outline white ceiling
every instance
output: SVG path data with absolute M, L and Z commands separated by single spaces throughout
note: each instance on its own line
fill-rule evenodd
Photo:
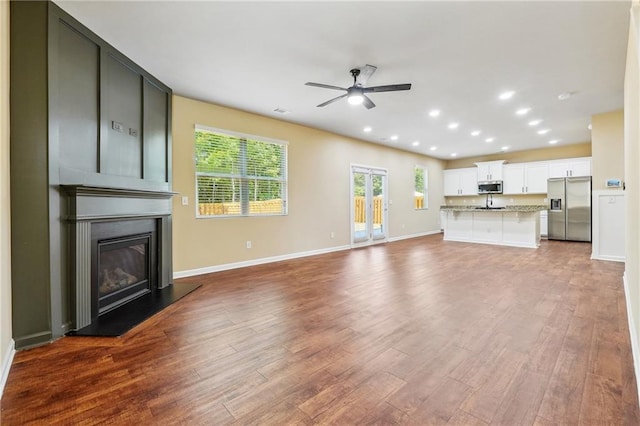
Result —
M 574 2 L 511 1 L 495 2 L 423 2 L 373 1 L 312 2 L 60 1 L 55 3 L 181 95 L 433 156 L 449 160 L 454 152 L 459 158 L 499 152 L 506 145 L 510 151 L 547 147 L 550 139 L 560 139 L 559 145 L 591 141 L 588 127 L 591 115 L 623 108 L 623 85 L 630 1 Z M 342 93 L 337 91 L 303 85 L 308 81 L 346 87 L 353 83 L 348 70 L 369 64 L 379 67 L 367 84 L 371 86 L 412 82 L 411 91 L 369 94 L 378 107 L 369 110 L 348 104 L 345 98 L 321 109 L 315 106 Z M 506 89 L 517 92 L 510 100 L 500 101 L 497 96 Z M 532 110 L 522 118 L 514 113 L 521 106 Z M 436 120 L 427 114 L 433 107 L 442 111 Z M 559 93 L 574 93 L 568 100 L 558 101 Z M 544 121 L 534 128 L 526 123 L 537 118 Z M 452 120 L 460 124 L 454 132 L 446 127 Z M 483 131 L 479 137 L 469 135 L 474 128 Z M 291 112 L 284 115 L 272 111 L 277 107 Z M 536 134 L 542 128 L 552 129 L 545 135 Z M 365 125 L 374 128 L 369 134 L 362 132 Z M 496 139 L 489 144 L 484 140 L 490 136 Z

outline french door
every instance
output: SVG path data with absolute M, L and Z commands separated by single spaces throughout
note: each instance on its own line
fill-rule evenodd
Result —
M 372 244 L 378 242 L 386 241 L 387 237 L 387 170 L 371 167 L 351 165 L 351 212 L 352 234 L 352 246 L 358 246 Z

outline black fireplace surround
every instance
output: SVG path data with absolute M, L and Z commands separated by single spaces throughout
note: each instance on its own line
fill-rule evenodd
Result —
M 61 188 L 65 192 L 69 246 L 69 274 L 72 285 L 72 307 L 74 320 L 71 329 L 78 330 L 97 322 L 99 317 L 114 312 L 120 307 L 143 296 L 159 291 L 171 285 L 172 280 L 171 207 L 172 192 L 137 190 L 79 185 L 65 185 Z

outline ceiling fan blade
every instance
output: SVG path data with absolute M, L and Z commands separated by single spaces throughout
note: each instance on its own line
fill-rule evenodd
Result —
M 316 106 L 319 107 L 323 107 L 328 105 L 334 102 L 347 96 L 349 94 L 345 94 L 329 100 L 325 102 L 318 105 Z
M 372 93 L 383 92 L 396 91 L 411 90 L 411 84 L 392 84 L 394 85 L 375 86 L 373 87 L 363 88 L 363 93 Z
M 337 90 L 341 90 L 345 91 L 348 89 L 340 87 L 331 85 L 317 83 L 309 82 L 308 82 L 304 85 L 310 86 L 324 88 Z
M 360 85 L 365 86 L 370 77 L 374 74 L 378 67 L 371 65 L 368 64 L 364 66 L 366 67 L 360 68 L 360 73 L 358 76 L 357 81 Z
M 363 105 L 368 109 L 374 108 L 376 106 L 375 104 L 370 98 L 363 94 Z

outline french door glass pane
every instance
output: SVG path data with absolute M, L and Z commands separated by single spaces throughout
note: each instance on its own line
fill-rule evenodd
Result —
M 373 229 L 372 228 L 373 239 L 382 238 L 384 237 L 386 233 L 384 219 L 384 192 L 385 176 L 376 174 L 372 174 L 372 181 L 373 203 L 373 219 L 372 223 Z
M 366 193 L 367 174 L 354 171 L 353 174 L 354 218 L 354 241 L 362 241 L 368 239 L 367 220 Z

